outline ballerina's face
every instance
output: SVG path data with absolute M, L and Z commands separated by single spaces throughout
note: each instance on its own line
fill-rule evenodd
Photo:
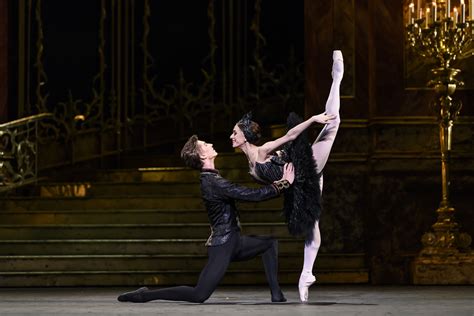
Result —
M 235 148 L 242 146 L 243 144 L 247 142 L 247 141 L 242 131 L 238 126 L 237 124 L 236 124 L 233 129 L 232 133 L 230 136 L 231 141 L 232 143 L 232 147 Z

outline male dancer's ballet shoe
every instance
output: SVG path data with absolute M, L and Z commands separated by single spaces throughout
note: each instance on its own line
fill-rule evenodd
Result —
M 142 287 L 138 289 L 137 290 L 125 293 L 120 295 L 117 299 L 121 302 L 134 302 L 136 303 L 143 302 L 145 301 L 142 295 L 143 292 L 148 291 L 148 288 L 146 287 Z
M 272 296 L 271 301 L 274 302 L 286 302 L 287 300 L 281 291 L 281 289 L 278 294 L 277 292 L 274 296 L 272 293 Z
M 344 71 L 344 66 L 342 53 L 340 50 L 337 50 L 333 51 L 333 57 L 332 76 L 333 80 L 336 80 L 341 81 L 343 77 Z
M 316 280 L 315 276 L 311 274 L 307 273 L 302 273 L 299 280 L 299 284 L 298 285 L 300 298 L 301 302 L 306 303 L 308 300 L 309 293 L 309 288 Z

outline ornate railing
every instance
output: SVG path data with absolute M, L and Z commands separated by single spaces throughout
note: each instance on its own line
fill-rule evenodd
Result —
M 18 113 L 19 117 L 48 112 L 53 113 L 55 118 L 50 130 L 68 141 L 96 132 L 99 139 L 106 133 L 110 134 L 109 139 L 101 148 L 115 142 L 113 148 L 105 148 L 98 151 L 98 156 L 110 151 L 137 150 L 157 146 L 168 140 L 172 130 L 174 139 L 185 137 L 192 131 L 212 135 L 229 131 L 242 114 L 252 109 L 257 120 L 265 124 L 283 121 L 286 115 L 281 113 L 303 109 L 304 97 L 304 76 L 302 60 L 298 60 L 294 45 L 288 48 L 288 60 L 268 61 L 267 40 L 260 25 L 264 23 L 262 6 L 263 0 L 254 0 L 248 2 L 207 0 L 207 10 L 202 9 L 201 14 L 206 14 L 207 26 L 207 41 L 202 47 L 203 61 L 192 69 L 179 68 L 175 78 L 164 77 L 162 70 L 157 68 L 160 62 L 159 51 L 174 43 L 165 42 L 155 45 L 161 11 L 156 9 L 156 3 L 150 0 L 136 1 L 97 1 L 95 5 L 88 4 L 95 13 L 97 33 L 89 32 L 98 39 L 91 44 L 87 40 L 88 49 L 96 49 L 96 63 L 92 78 L 87 78 L 75 87 L 71 87 L 68 94 L 58 82 L 61 71 L 47 64 L 48 53 L 54 55 L 54 47 L 51 43 L 59 39 L 49 31 L 47 15 L 51 19 L 61 11 L 55 11 L 46 6 L 47 0 L 37 0 L 27 1 L 21 0 L 19 7 L 20 20 L 26 22 L 20 33 L 19 58 L 21 67 L 18 83 L 19 98 Z M 90 79 L 90 85 L 82 84 Z M 65 71 L 64 76 L 71 74 Z
M 304 80 L 303 63 L 295 53 L 294 46 L 289 47 L 288 60 L 276 59 L 270 63 L 267 59 L 267 41 L 261 29 L 262 0 L 253 0 L 248 2 L 207 0 L 207 9 L 199 12 L 208 22 L 199 25 L 207 36 L 198 53 L 204 60 L 191 69 L 180 67 L 174 78 L 160 69 L 160 50 L 177 43 L 163 42 L 156 46 L 161 11 L 156 9 L 156 2 L 150 0 L 100 1 L 89 3 L 87 9 L 95 13 L 95 30 L 82 33 L 91 35 L 83 38 L 84 51 L 95 50 L 96 64 L 84 68 L 85 76 L 79 76 L 83 72 L 69 71 L 68 64 L 60 68 L 48 59 L 56 55 L 54 41 L 60 40 L 48 23 L 58 16 L 72 11 L 53 10 L 46 0 L 20 0 L 17 5 L 20 23 L 18 53 L 19 64 L 17 113 L 11 113 L 10 117 L 29 117 L 2 125 L 1 190 L 36 181 L 39 171 L 49 170 L 81 164 L 87 164 L 100 167 L 120 164 L 120 155 L 125 152 L 153 150 L 158 147 L 168 150 L 194 132 L 211 140 L 227 134 L 243 113 L 252 109 L 257 120 L 264 125 L 283 121 L 286 113 L 304 107 Z M 69 82 L 74 86 L 68 88 L 58 83 L 69 76 L 81 78 Z
M 0 192 L 4 192 L 19 186 L 37 181 L 38 177 L 38 149 L 40 122 L 45 119 L 53 116 L 48 113 L 43 113 L 20 119 L 0 125 Z

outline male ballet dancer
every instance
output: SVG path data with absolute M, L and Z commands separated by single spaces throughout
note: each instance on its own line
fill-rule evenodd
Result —
M 208 262 L 202 270 L 196 287 L 184 286 L 179 286 L 153 290 L 143 287 L 135 291 L 122 294 L 117 299 L 122 302 L 145 302 L 156 300 L 186 301 L 200 303 L 206 301 L 214 291 L 221 280 L 232 261 L 240 261 L 252 259 L 258 255 L 262 255 L 266 276 L 271 289 L 271 302 L 285 302 L 286 300 L 280 288 L 278 280 L 278 241 L 270 237 L 256 236 L 244 236 L 240 234 L 240 224 L 234 200 L 251 201 L 260 201 L 276 197 L 293 183 L 294 177 L 294 172 L 292 164 L 285 165 L 283 178 L 269 185 L 258 188 L 247 188 L 233 183 L 221 177 L 215 168 L 214 161 L 218 154 L 214 149 L 212 144 L 199 140 L 195 134 L 188 139 L 181 152 L 181 156 L 187 166 L 201 171 L 200 178 L 202 197 L 207 210 L 211 228 L 211 234 L 206 243 L 208 254 Z

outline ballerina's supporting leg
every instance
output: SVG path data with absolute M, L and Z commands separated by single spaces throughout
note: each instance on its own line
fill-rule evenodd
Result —
M 331 114 L 337 116 L 329 124 L 325 125 L 316 139 L 312 146 L 313 156 L 316 163 L 316 171 L 319 175 L 324 168 L 326 164 L 340 124 L 340 117 L 339 113 L 340 105 L 340 85 L 343 75 L 343 60 L 341 51 L 333 51 L 333 70 L 332 72 L 333 80 L 325 109 L 327 114 Z M 299 288 L 300 298 L 302 302 L 308 301 L 308 289 L 316 280 L 312 273 L 315 260 L 321 244 L 321 237 L 319 227 L 319 221 L 316 220 L 313 233 L 313 240 L 305 243 L 304 254 L 304 263 L 303 270 L 300 277 L 299 284 Z M 323 187 L 323 175 L 321 173 L 320 181 L 320 188 L 321 194 Z
M 316 221 L 313 231 L 313 240 L 307 241 L 304 248 L 304 261 L 303 270 L 300 277 L 298 286 L 299 288 L 300 299 L 303 303 L 308 301 L 308 292 L 309 288 L 316 280 L 315 276 L 312 273 L 315 260 L 319 249 L 321 244 L 321 237 L 319 227 L 319 221 Z

